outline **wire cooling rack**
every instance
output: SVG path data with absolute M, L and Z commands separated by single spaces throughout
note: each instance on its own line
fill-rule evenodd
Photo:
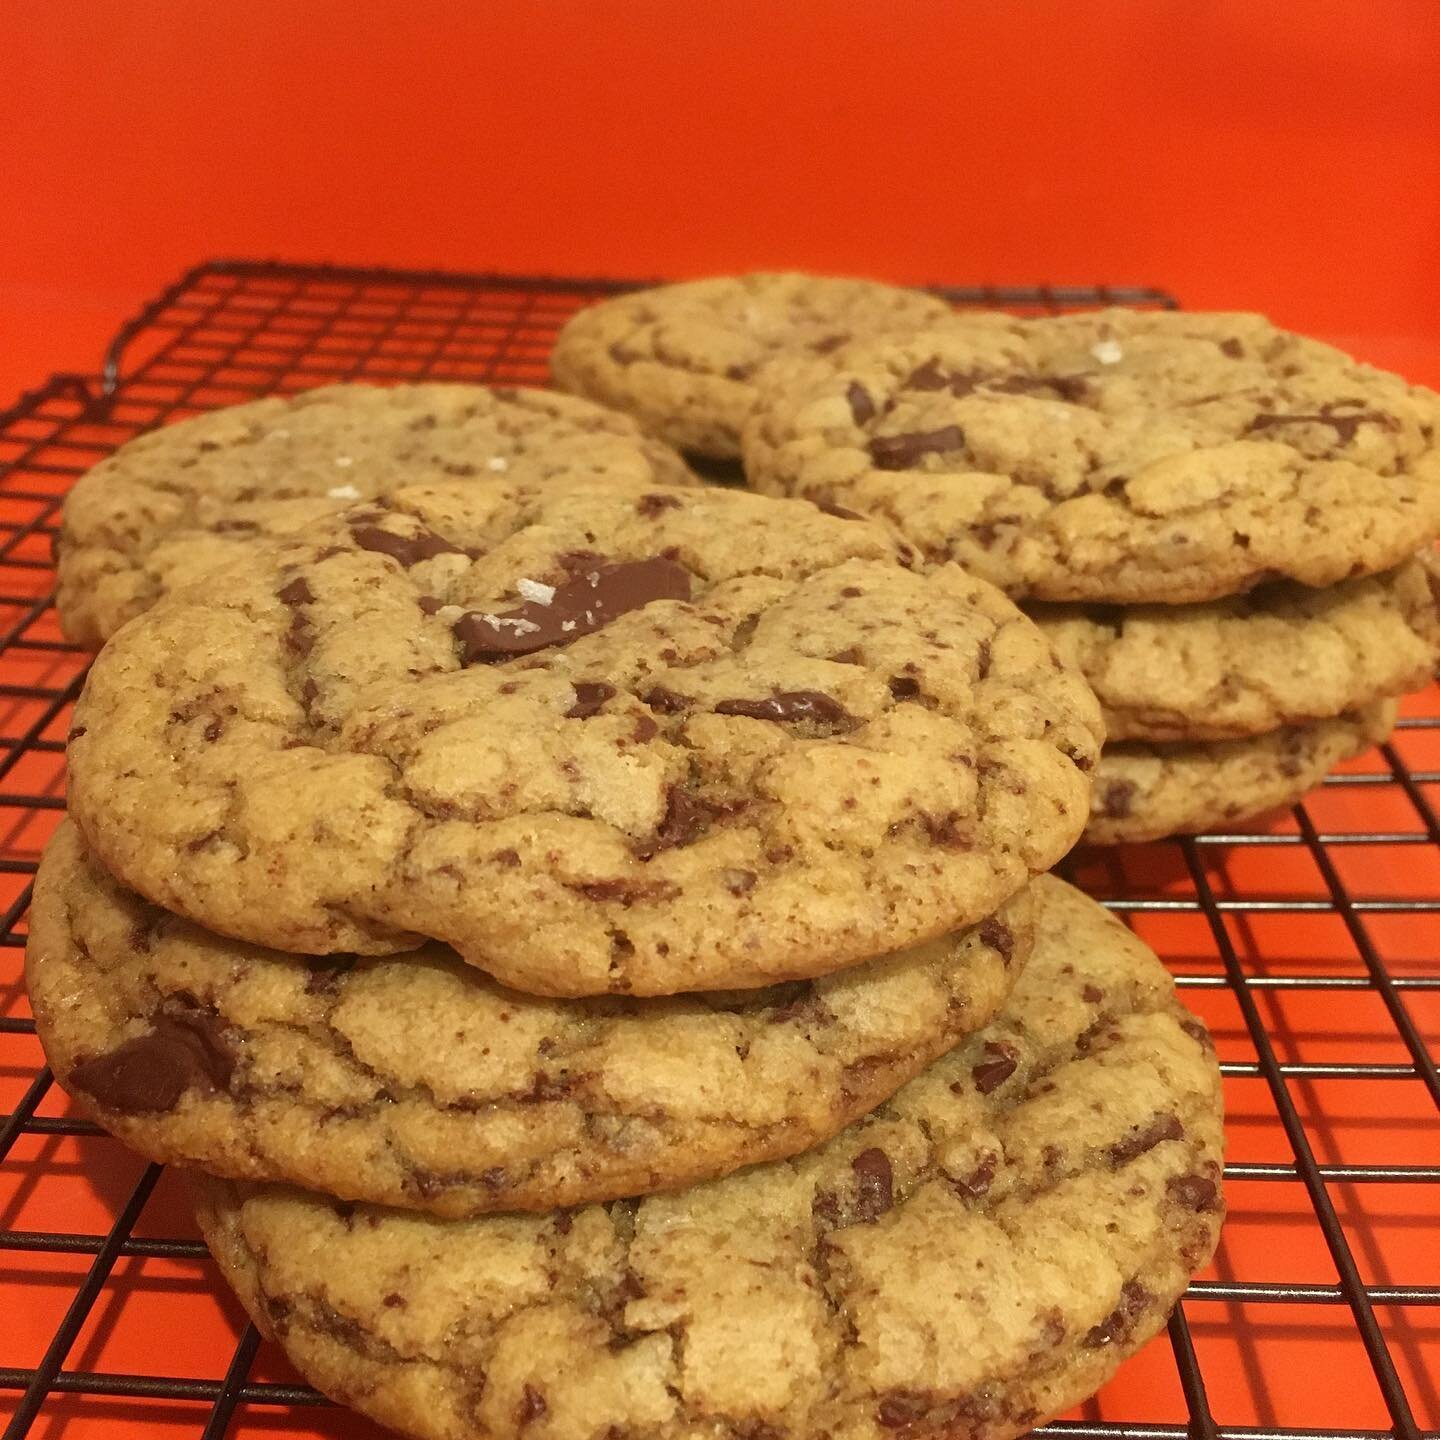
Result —
M 1440 1087 L 1433 1053 L 1440 1019 L 1440 692 L 1411 698 L 1394 740 L 1354 762 L 1262 834 L 1218 835 L 1072 856 L 1069 876 L 1124 915 L 1165 958 L 1217 1038 L 1228 1090 L 1230 1217 L 1215 1265 L 1194 1283 L 1168 1328 L 1095 1399 L 1047 1430 L 1075 1440 L 1343 1440 L 1390 1434 L 1409 1440 L 1440 1434 Z M 43 1064 L 20 978 L 30 877 L 63 808 L 63 741 L 87 657 L 61 640 L 53 609 L 50 549 L 64 490 L 87 467 L 140 431 L 219 405 L 340 380 L 457 379 L 541 384 L 554 331 L 575 308 L 621 283 L 220 262 L 193 269 L 120 331 L 99 376 L 57 375 L 0 415 L 0 1229 L 0 1416 L 5 1436 L 365 1436 L 380 1432 L 315 1395 L 249 1326 L 201 1247 L 174 1176 L 140 1160 L 73 1114 Z M 1173 305 L 1153 289 L 948 289 L 955 302 L 1045 311 L 1104 303 Z

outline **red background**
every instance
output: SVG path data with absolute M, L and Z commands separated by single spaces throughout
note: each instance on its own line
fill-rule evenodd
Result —
M 782 264 L 923 280 L 1164 283 L 1191 305 L 1256 307 L 1435 384 L 1440 380 L 1440 12 L 1433 0 L 1088 0 L 1025 0 L 1019 4 L 857 0 L 428 0 L 251 0 L 235 5 L 159 0 L 8 0 L 0 20 L 0 404 L 56 367 L 92 370 L 118 321 L 195 260 L 219 254 L 470 268 L 674 275 Z

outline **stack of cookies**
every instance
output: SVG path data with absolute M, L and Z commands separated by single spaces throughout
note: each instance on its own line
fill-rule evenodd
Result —
M 1015 1435 L 1089 1394 L 1155 1331 L 1217 1240 L 1222 1149 L 1218 1073 L 1204 1028 L 1179 1007 L 1159 961 L 1102 908 L 1046 873 L 1084 828 L 1102 729 L 1094 695 L 999 589 L 951 564 L 921 568 L 889 528 L 794 501 L 702 487 L 664 446 L 583 401 L 451 387 L 363 393 L 348 387 L 197 420 L 129 447 L 73 495 L 62 540 L 63 608 L 72 633 L 108 638 L 77 707 L 69 750 L 71 815 L 44 856 L 32 908 L 28 977 L 38 1028 L 58 1079 L 96 1120 L 142 1153 L 193 1168 L 201 1229 L 250 1314 L 321 1390 L 406 1433 L 434 1437 Z
M 1108 741 L 1097 775 L 1087 839 L 1108 843 L 1235 826 L 1299 799 L 1338 762 L 1389 735 L 1397 697 L 1428 682 L 1440 643 L 1428 551 L 1440 528 L 1440 398 L 1252 316 L 1107 311 L 1028 320 L 990 313 L 916 320 L 914 306 L 871 304 L 866 330 L 801 316 L 801 293 L 818 309 L 833 283 L 761 276 L 678 286 L 612 301 L 575 319 L 558 344 L 553 369 L 562 384 L 622 406 L 677 443 L 728 455 L 740 430 L 746 478 L 757 488 L 883 519 L 926 566 L 957 562 L 1021 600 L 1066 660 L 1083 671 L 1103 704 Z M 752 310 L 769 300 L 765 334 L 790 338 L 722 373 L 738 346 L 740 295 Z

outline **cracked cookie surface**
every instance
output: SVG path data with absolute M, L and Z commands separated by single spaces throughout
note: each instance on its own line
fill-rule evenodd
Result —
M 1339 763 L 1388 738 L 1398 710 L 1394 701 L 1382 701 L 1353 712 L 1244 739 L 1208 743 L 1156 744 L 1131 741 L 1105 747 L 1096 771 L 1091 816 L 1083 838 L 1092 843 L 1131 842 L 1243 826 L 1278 808 L 1295 804 Z
M 217 937 L 126 892 L 88 857 L 68 823 L 52 839 L 37 876 L 27 950 L 28 988 L 46 1056 L 61 1084 L 111 1132 L 148 1157 L 250 1180 L 283 1180 L 338 1196 L 458 1216 L 497 1210 L 546 1209 L 676 1188 L 811 1147 L 868 1111 L 996 1013 L 1030 952 L 1033 922 L 1028 888 L 973 929 L 835 975 L 764 990 L 646 999 L 544 1000 L 508 991 L 434 943 L 412 956 L 314 961 Z
M 435 937 L 512 987 L 539 994 L 661 993 L 761 985 L 822 974 L 977 923 L 1067 850 L 1083 827 L 1101 723 L 1093 696 L 1010 601 L 953 566 L 921 575 L 904 568 L 884 531 L 807 505 L 718 490 L 476 483 L 415 488 L 312 526 L 158 605 L 114 637 L 96 661 L 76 710 L 69 750 L 71 814 L 100 861 L 132 890 L 215 931 L 301 953 L 389 953 Z
M 923 292 L 866 281 L 781 272 L 683 282 L 620 296 L 579 311 L 562 329 L 551 358 L 552 373 L 562 388 L 601 401 L 635 416 L 647 429 L 682 448 L 720 459 L 738 456 L 740 428 L 755 403 L 762 368 L 778 354 L 822 354 L 855 338 L 892 328 L 931 323 L 951 315 L 949 304 Z
M 73 641 L 97 645 L 171 589 L 210 575 L 262 536 L 284 534 L 357 501 L 384 496 L 403 484 L 502 474 L 529 480 L 623 478 L 645 483 L 696 483 L 682 459 L 626 417 L 582 400 L 539 390 L 424 382 L 387 388 L 345 383 L 216 410 L 133 439 L 82 477 L 66 498 L 58 543 L 58 610 L 65 633 Z
M 1088 1396 L 1163 1325 L 1173 1303 L 1213 1252 L 1223 1210 L 1220 1078 L 1204 1027 L 1177 1004 L 1172 982 L 1151 951 L 1095 903 L 1049 876 L 1036 880 L 1037 944 L 1001 1017 L 819 1150 L 676 1194 L 549 1214 L 446 1221 L 336 1202 L 299 1191 L 197 1178 L 197 1210 L 209 1246 L 260 1328 L 277 1339 L 307 1378 L 337 1400 L 422 1439 L 581 1440 L 613 1430 L 642 1440 L 769 1435 L 875 1440 L 886 1435 L 1007 1440 Z
M 1026 609 L 1065 661 L 1085 675 L 1101 702 L 1108 740 L 1209 741 L 1260 735 L 1289 725 L 1327 718 L 1425 686 L 1434 671 L 1440 643 L 1440 615 L 1425 561 L 1414 560 L 1396 570 L 1316 590 L 1289 582 L 1263 587 L 1247 595 L 1191 606 L 1152 606 L 1103 609 L 1091 606 L 1030 604 Z
M 1281 577 L 1318 587 L 1396 567 L 1440 532 L 1440 397 L 1251 315 L 1109 310 L 1033 320 L 981 314 L 778 370 L 745 431 L 744 460 L 750 483 L 769 493 L 795 494 L 885 518 L 930 561 L 955 560 L 1014 595 L 1037 599 L 1170 604 L 1211 600 Z

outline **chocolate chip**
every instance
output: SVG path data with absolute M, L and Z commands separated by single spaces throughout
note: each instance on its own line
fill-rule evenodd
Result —
M 725 374 L 728 379 L 739 382 L 747 381 L 753 376 L 756 366 L 752 364 L 732 364 L 726 368 Z
M 556 1233 L 562 1236 L 568 1235 L 573 1227 L 573 1214 L 568 1211 L 560 1211 L 555 1215 L 554 1226 Z
M 708 829 L 715 812 L 705 801 L 679 786 L 672 786 L 668 792 L 666 813 L 659 827 L 652 836 L 632 847 L 638 858 L 647 860 L 664 850 L 681 847 L 694 841 Z
M 749 870 L 733 868 L 725 868 L 720 873 L 720 879 L 730 893 L 738 897 L 748 894 L 753 888 L 758 878 L 755 872 Z
M 1129 1280 L 1123 1285 L 1119 1304 L 1102 1322 L 1087 1333 L 1082 1343 L 1089 1348 L 1101 1348 L 1127 1338 L 1137 1317 L 1154 1298 L 1150 1291 L 1136 1280 Z
M 821 692 L 806 690 L 777 693 L 763 700 L 736 699 L 720 701 L 713 707 L 716 714 L 743 717 L 779 723 L 806 722 L 827 726 L 833 730 L 855 728 L 860 722 L 832 697 Z
M 1235 359 L 1243 358 L 1244 348 L 1239 340 L 1232 338 L 1228 338 L 1220 342 L 1219 348 L 1227 357 Z
M 433 616 L 447 603 L 439 597 L 427 595 L 421 595 L 417 602 L 420 609 L 426 616 Z
M 1082 997 L 1087 1003 L 1096 1004 L 1103 1000 L 1103 991 L 1092 984 L 1086 983 L 1082 988 L 1081 993 Z
M 509 848 L 497 852 L 492 858 L 495 863 L 505 868 L 517 868 L 520 863 L 520 858 L 516 850 Z
M 920 693 L 920 682 L 912 676 L 892 676 L 888 683 L 893 698 L 900 700 L 913 698 Z
M 479 473 L 476 466 L 472 463 L 460 461 L 453 461 L 442 464 L 441 468 L 445 474 L 461 478 L 470 478 Z
M 1002 1042 L 987 1041 L 983 1047 L 987 1058 L 972 1067 L 972 1077 L 978 1091 L 982 1094 L 990 1094 L 1016 1071 L 1019 1056 L 1013 1047 Z
M 911 372 L 902 384 L 904 389 L 926 392 L 940 391 L 949 388 L 951 376 L 942 370 L 937 360 L 932 358 Z
M 1199 1213 L 1213 1212 L 1219 1209 L 1219 1189 L 1214 1181 L 1206 1177 L 1194 1174 L 1188 1174 L 1167 1180 L 1167 1192 L 1177 1204 Z
M 160 1015 L 153 1020 L 149 1032 L 126 1041 L 106 1054 L 82 1062 L 70 1072 L 69 1082 L 106 1108 L 124 1114 L 162 1113 L 173 1110 L 186 1090 L 194 1088 L 210 1091 L 227 1089 L 235 1061 L 215 1019 L 204 1012 L 189 1012 L 179 1015 Z
M 1317 413 L 1261 413 L 1256 415 L 1246 428 L 1244 434 L 1261 433 L 1271 429 L 1297 424 L 1310 424 L 1328 426 L 1334 431 L 1337 445 L 1348 445 L 1354 440 L 1362 423 L 1373 423 L 1392 430 L 1399 427 L 1394 416 L 1372 410 L 1356 409 L 1346 414 L 1337 413 L 1342 406 L 1356 405 L 1360 402 L 1333 402 L 1321 406 Z
M 635 903 L 670 899 L 679 894 L 679 887 L 666 880 L 635 880 L 617 877 L 609 880 L 575 883 L 568 887 L 592 900 L 603 903 L 616 902 L 627 908 Z
M 862 652 L 858 646 L 852 646 L 840 651 L 836 652 L 828 657 L 832 663 L 855 665 L 863 664 Z
M 315 597 L 304 576 L 297 576 L 280 589 L 277 593 L 277 598 L 287 605 L 291 606 L 314 603 Z
M 809 349 L 813 354 L 823 356 L 831 353 L 849 340 L 851 336 L 847 333 L 842 332 L 827 336 L 810 344 Z
M 983 680 L 987 678 L 991 670 L 992 664 L 992 642 L 988 639 L 983 639 L 978 643 L 976 655 L 976 680 Z
M 1014 937 L 1012 931 L 1002 922 L 991 916 L 979 925 L 977 933 L 981 942 L 998 952 L 1007 966 L 1012 957 L 1014 946 Z
M 979 1199 L 989 1192 L 994 1179 L 999 1157 L 993 1152 L 987 1152 L 974 1170 L 967 1177 L 952 1180 L 955 1189 L 965 1198 Z M 957 1083 L 951 1086 L 952 1091 L 964 1089 Z
M 605 703 L 617 693 L 615 687 L 605 682 L 576 682 L 573 686 L 576 698 L 574 703 L 564 712 L 566 718 L 588 718 L 598 713 Z
M 1103 816 L 1112 819 L 1126 818 L 1131 812 L 1131 808 L 1137 789 L 1135 782 L 1128 780 L 1116 780 L 1105 783 L 1100 796 Z
M 667 509 L 678 508 L 683 504 L 681 498 L 675 495 L 660 493 L 651 493 L 640 497 L 636 504 L 636 511 L 641 517 L 654 518 Z
M 283 642 L 287 650 L 302 658 L 310 655 L 314 645 L 314 628 L 307 615 L 296 608 L 292 613 L 290 624 L 283 638 Z
M 424 527 L 414 536 L 404 536 L 373 526 L 360 526 L 352 529 L 352 537 L 358 548 L 383 554 L 395 559 L 405 568 L 442 554 L 464 554 L 464 550 Z
M 1106 1153 L 1110 1165 L 1117 1168 L 1145 1153 L 1164 1141 L 1181 1139 L 1185 1131 L 1178 1118 L 1174 1114 L 1157 1115 L 1148 1124 L 1109 1147 Z
M 827 515 L 846 520 L 857 521 L 865 519 L 862 515 L 855 511 L 841 506 L 831 500 L 814 501 L 817 508 Z
M 682 712 L 693 703 L 691 699 L 661 686 L 654 686 L 642 698 L 647 707 L 658 713 L 673 714 Z
M 923 814 L 919 818 L 920 825 L 932 843 L 943 848 L 960 851 L 973 849 L 974 839 L 964 812 L 948 812 L 942 815 Z
M 893 1173 L 889 1158 L 883 1150 L 872 1146 L 859 1153 L 851 1162 L 857 1185 L 856 1214 L 860 1223 L 872 1223 L 891 1208 L 893 1203 Z
M 943 453 L 963 448 L 965 442 L 963 430 L 957 425 L 948 425 L 928 432 L 913 432 L 892 436 L 875 437 L 869 443 L 868 450 L 874 465 L 883 470 L 902 470 L 915 467 L 925 455 Z
M 542 1394 L 527 1383 L 523 1387 L 522 1397 L 516 1408 L 515 1419 L 517 1427 L 522 1429 L 547 1413 L 548 1406 Z
M 846 391 L 846 397 L 854 424 L 862 427 L 874 418 L 877 412 L 873 399 L 865 387 L 857 381 L 850 381 Z
M 505 612 L 468 611 L 452 627 L 462 646 L 462 663 L 469 664 L 526 655 L 557 645 L 565 645 L 606 626 L 621 615 L 660 600 L 689 601 L 692 591 L 691 575 L 683 566 L 658 555 L 644 560 L 614 564 L 597 563 L 556 588 L 548 605 L 529 601 Z
M 643 743 L 653 738 L 659 731 L 659 726 L 651 717 L 644 715 L 636 716 L 632 732 L 632 739 L 637 743 Z

